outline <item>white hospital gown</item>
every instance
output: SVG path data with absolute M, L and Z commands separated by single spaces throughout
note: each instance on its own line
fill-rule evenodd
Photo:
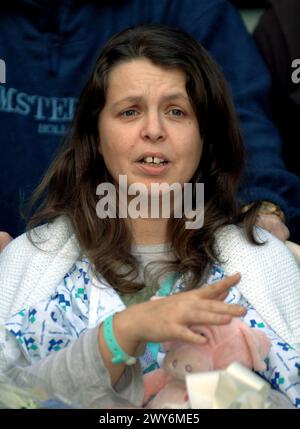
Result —
M 96 288 L 91 283 L 89 272 L 90 263 L 85 257 L 76 262 L 71 270 L 65 276 L 52 295 L 28 309 L 24 309 L 12 316 L 6 321 L 5 326 L 14 338 L 29 363 L 34 363 L 66 347 L 73 342 L 84 332 L 91 327 L 90 320 L 91 307 L 96 303 L 90 303 L 92 290 Z M 247 308 L 247 312 L 243 319 L 249 326 L 260 329 L 269 337 L 272 347 L 266 360 L 267 369 L 259 374 L 270 383 L 273 388 L 281 391 L 287 396 L 294 406 L 300 408 L 300 357 L 290 345 L 281 340 L 240 293 L 236 287 L 232 287 L 225 302 L 243 305 Z M 106 289 L 107 298 L 104 302 L 100 301 L 97 305 L 96 314 L 92 325 L 95 326 L 110 314 L 125 308 L 118 294 L 112 289 Z M 144 373 L 160 367 L 164 354 L 158 345 L 156 350 L 148 346 L 140 359 L 142 368 Z M 219 266 L 214 266 L 207 282 L 209 284 L 216 282 L 224 277 L 224 272 Z M 180 278 L 175 283 L 172 293 L 177 293 L 184 289 L 184 282 Z

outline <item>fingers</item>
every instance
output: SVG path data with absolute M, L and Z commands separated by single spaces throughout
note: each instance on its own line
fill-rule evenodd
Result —
M 231 319 L 237 317 L 241 317 L 245 315 L 246 310 L 243 306 L 228 304 L 224 304 L 224 306 L 207 308 L 202 308 L 194 309 L 187 314 L 185 319 L 185 323 L 189 326 L 194 325 L 220 325 L 230 323 Z
M 213 299 L 220 301 L 224 301 L 226 298 L 229 292 L 230 291 L 226 291 Z
M 198 313 L 204 314 L 209 313 L 221 315 L 228 315 L 232 317 L 241 317 L 245 314 L 246 310 L 244 307 L 236 304 L 227 304 L 223 302 L 218 301 L 202 300 L 195 309 L 193 313 L 195 316 Z
M 230 288 L 238 283 L 241 277 L 240 273 L 236 273 L 202 289 L 195 289 L 153 301 L 135 305 L 143 311 L 140 311 L 142 323 L 135 324 L 138 328 L 138 335 L 145 341 L 159 342 L 180 339 L 200 344 L 204 344 L 207 340 L 199 334 L 192 331 L 190 327 L 194 325 L 222 325 L 230 323 L 233 317 L 242 317 L 246 311 L 242 306 L 222 302 L 226 297 Z
M 230 323 L 232 319 L 231 315 L 227 314 L 223 314 L 215 313 L 207 311 L 200 311 L 196 319 L 196 322 L 192 322 L 193 325 L 199 325 L 197 324 L 204 325 L 222 325 Z
M 241 277 L 240 273 L 236 273 L 223 279 L 215 283 L 204 288 L 198 289 L 198 293 L 202 299 L 215 299 L 221 296 L 227 296 L 228 290 L 239 282 Z
M 181 326 L 176 334 L 176 338 L 183 341 L 188 341 L 196 344 L 203 345 L 208 341 L 206 337 L 190 329 L 188 326 L 198 325 L 225 325 L 230 323 L 233 317 L 238 317 L 242 315 L 246 312 L 246 309 L 240 306 L 236 305 L 225 305 L 226 307 L 218 309 L 222 313 L 208 311 L 204 310 L 198 311 L 197 314 L 192 315 L 187 326 Z

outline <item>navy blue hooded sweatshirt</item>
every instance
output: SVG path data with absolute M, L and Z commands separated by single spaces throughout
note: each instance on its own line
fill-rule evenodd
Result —
M 0 85 L 0 228 L 14 235 L 23 232 L 24 226 L 19 213 L 20 201 L 27 198 L 40 181 L 54 154 L 73 116 L 79 94 L 102 47 L 113 34 L 127 27 L 144 23 L 162 23 L 177 26 L 188 32 L 204 45 L 220 65 L 230 85 L 239 117 L 248 152 L 248 168 L 251 173 L 240 194 L 241 201 L 269 200 L 275 202 L 286 212 L 293 239 L 300 241 L 300 178 L 286 171 L 281 155 L 281 140 L 269 117 L 266 100 L 270 85 L 270 78 L 250 36 L 247 32 L 236 10 L 228 1 L 220 0 L 109 0 L 87 1 L 75 0 L 47 1 L 11 0 L 1 5 L 0 20 L 0 58 L 6 62 L 6 82 Z

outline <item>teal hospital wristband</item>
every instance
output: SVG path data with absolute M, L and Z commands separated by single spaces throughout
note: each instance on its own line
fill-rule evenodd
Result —
M 125 352 L 122 349 L 119 345 L 114 334 L 113 327 L 113 320 L 114 314 L 105 319 L 103 327 L 104 338 L 109 349 L 113 356 L 112 361 L 113 364 L 119 364 L 124 363 L 129 366 L 136 364 L 136 357 L 130 356 Z

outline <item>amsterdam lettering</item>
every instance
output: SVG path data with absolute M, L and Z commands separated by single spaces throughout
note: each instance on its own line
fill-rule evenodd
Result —
M 0 86 L 0 112 L 3 112 L 17 114 L 24 116 L 32 116 L 34 120 L 38 121 L 37 132 L 40 134 L 64 134 L 68 124 L 73 118 L 78 98 L 72 97 L 47 97 L 39 95 L 31 95 L 12 87 Z

